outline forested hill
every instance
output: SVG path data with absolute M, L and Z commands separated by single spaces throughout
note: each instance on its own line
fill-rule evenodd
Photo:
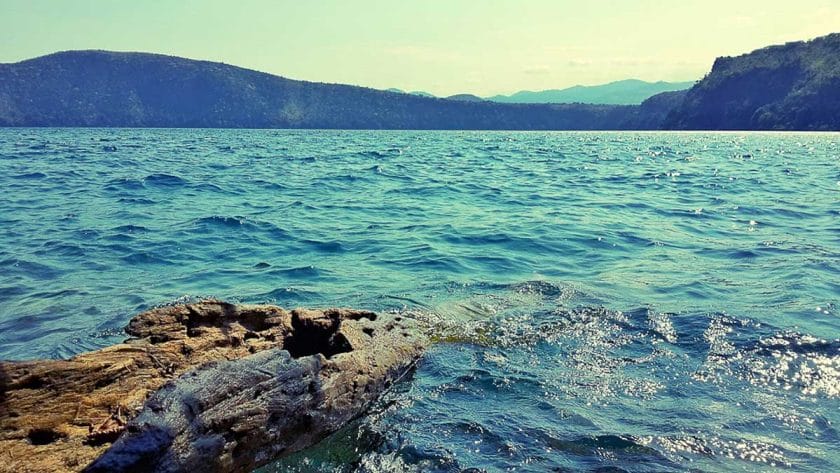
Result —
M 298 81 L 224 64 L 152 54 L 96 51 L 70 51 L 0 66 L 0 125 L 13 126 L 240 127 L 268 128 L 423 129 L 514 129 L 536 130 L 640 128 L 639 123 L 651 123 L 651 117 L 640 117 L 638 107 L 570 104 L 558 105 L 522 105 L 438 99 L 351 86 Z
M 840 130 L 840 34 L 832 34 L 806 42 L 797 42 L 764 48 L 738 57 L 724 57 L 716 60 L 711 72 L 688 92 L 683 103 L 670 113 L 663 126 L 672 129 L 721 130 Z
M 668 92 L 653 96 L 639 105 L 543 104 L 502 104 L 462 95 L 444 99 L 345 85 L 299 81 L 224 64 L 145 53 L 123 53 L 100 51 L 74 51 L 58 53 L 12 64 L 0 64 L 0 126 L 69 126 L 402 129 L 605 130 L 649 129 L 748 130 L 840 130 L 840 33 L 813 40 L 769 47 L 738 57 L 718 58 L 709 74 L 688 91 Z

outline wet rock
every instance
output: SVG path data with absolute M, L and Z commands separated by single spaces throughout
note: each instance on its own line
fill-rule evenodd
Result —
M 287 311 L 273 306 L 233 305 L 217 301 L 158 308 L 134 317 L 126 330 L 134 337 L 121 344 L 68 359 L 0 363 L 0 471 L 178 471 L 200 469 L 205 472 L 249 471 L 276 458 L 311 446 L 362 413 L 384 390 L 403 375 L 421 354 L 427 340 L 411 319 L 345 309 Z

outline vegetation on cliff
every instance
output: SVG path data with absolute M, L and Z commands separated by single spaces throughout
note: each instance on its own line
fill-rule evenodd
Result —
M 764 48 L 738 57 L 723 57 L 716 60 L 711 72 L 687 93 L 684 102 L 670 113 L 663 125 L 668 129 L 736 130 L 840 130 L 840 34 L 833 34 L 806 42 L 796 42 Z

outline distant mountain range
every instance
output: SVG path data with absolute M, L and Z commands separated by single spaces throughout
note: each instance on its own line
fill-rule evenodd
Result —
M 469 94 L 457 94 L 446 97 L 446 99 L 451 100 L 463 101 L 468 102 L 481 102 L 485 101 L 484 99 L 475 95 Z
M 563 89 L 556 89 L 540 91 L 521 91 L 511 95 L 498 95 L 484 98 L 471 94 L 456 94 L 445 98 L 455 100 L 480 101 L 484 100 L 501 103 L 527 103 L 534 104 L 557 103 L 577 103 L 619 105 L 637 105 L 658 93 L 686 90 L 692 87 L 697 81 L 683 82 L 650 82 L 634 79 L 630 79 L 594 86 L 586 86 L 578 85 Z M 426 92 L 417 91 L 413 92 L 408 92 L 395 88 L 391 88 L 386 91 L 432 97 L 436 97 Z
M 508 96 L 500 95 L 487 98 L 487 100 L 503 103 L 581 103 L 627 105 L 640 104 L 645 100 L 660 93 L 690 89 L 696 82 L 647 82 L 635 79 L 629 79 L 596 86 L 586 86 L 578 85 L 563 89 L 547 90 L 535 92 L 529 91 L 521 91 Z
M 638 105 L 498 103 L 463 93 L 445 99 L 345 85 L 299 81 L 219 63 L 152 54 L 97 51 L 68 51 L 10 64 L 0 64 L 0 126 L 242 127 L 259 128 L 433 129 L 585 130 L 604 129 L 712 129 L 840 130 L 840 34 L 767 48 L 737 57 L 717 59 L 710 73 L 690 89 L 664 92 L 651 96 Z M 583 89 L 592 94 L 599 90 L 604 101 L 608 90 L 630 90 L 636 81 L 626 81 Z
M 579 104 L 529 105 L 441 99 L 377 90 L 355 86 L 298 81 L 224 64 L 153 54 L 98 51 L 67 51 L 11 64 L 0 64 L 0 126 L 187 127 L 276 128 L 413 129 L 504 129 L 519 130 L 586 129 L 633 129 L 654 121 L 648 114 L 664 117 L 666 110 Z
M 475 95 L 469 94 L 457 94 L 445 97 L 441 97 L 450 100 L 464 101 L 475 102 L 480 102 L 484 101 L 484 99 Z M 407 92 L 397 88 L 384 89 L 389 92 L 413 95 L 418 96 L 430 98 L 439 98 L 431 93 L 421 91 L 417 91 Z

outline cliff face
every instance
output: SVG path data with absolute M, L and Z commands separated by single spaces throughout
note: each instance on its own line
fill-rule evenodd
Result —
M 224 64 L 151 54 L 95 51 L 71 51 L 0 66 L 0 125 L 11 126 L 240 127 L 266 128 L 513 129 L 614 129 L 620 127 L 633 108 L 601 105 L 514 105 L 437 99 L 352 86 L 298 81 Z
M 764 48 L 742 56 L 718 58 L 711 72 L 687 93 L 684 102 L 670 113 L 664 123 L 664 128 L 675 129 L 746 130 L 840 130 L 840 34 L 833 34 L 806 42 L 798 42 Z

